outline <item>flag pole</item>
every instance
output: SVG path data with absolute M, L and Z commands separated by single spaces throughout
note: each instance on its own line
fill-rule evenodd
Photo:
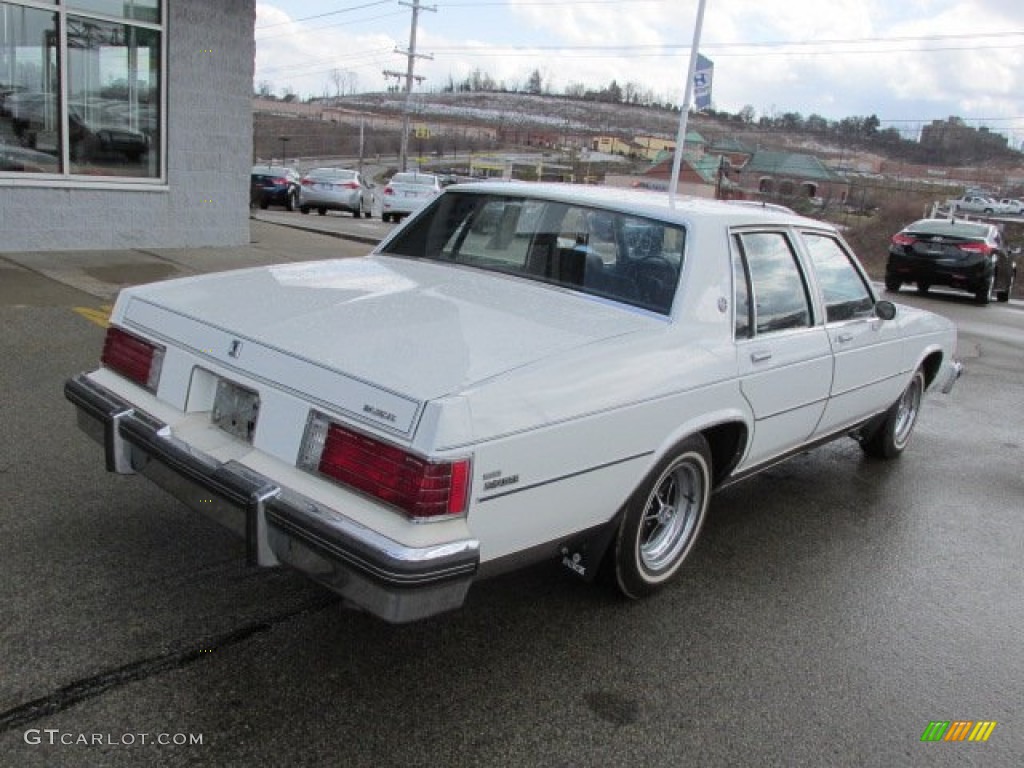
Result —
M 676 141 L 669 192 L 670 205 L 674 206 L 687 130 L 687 121 L 689 109 L 693 94 L 695 74 L 706 0 L 698 0 L 698 6 L 690 55 L 689 66 Z

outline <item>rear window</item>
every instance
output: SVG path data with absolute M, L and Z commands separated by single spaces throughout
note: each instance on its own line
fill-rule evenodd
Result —
M 391 182 L 396 183 L 409 184 L 433 187 L 438 184 L 437 176 L 409 173 L 397 173 L 392 177 Z
M 453 263 L 561 286 L 578 292 L 666 315 L 670 314 L 683 262 L 685 233 L 681 227 L 618 212 L 593 208 L 585 205 L 518 197 L 461 193 L 448 191 L 383 249 L 384 253 Z
M 905 228 L 905 232 L 917 234 L 949 237 L 986 238 L 989 231 L 989 226 L 984 224 L 978 224 L 960 220 L 951 221 L 947 219 L 924 219 L 916 222 Z
M 355 178 L 356 174 L 354 171 L 339 169 L 313 169 L 307 175 L 308 178 L 330 180 L 350 180 Z

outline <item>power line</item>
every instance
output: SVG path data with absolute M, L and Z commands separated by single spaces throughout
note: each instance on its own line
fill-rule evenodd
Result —
M 255 30 L 259 30 L 291 24 L 316 19 L 328 17 L 376 6 L 389 4 L 391 0 L 377 0 L 376 2 L 372 2 L 357 6 L 295 19 L 290 19 L 289 21 L 273 23 L 255 27 Z
M 299 33 L 312 33 L 344 26 L 349 27 L 370 22 L 401 15 L 405 15 L 405 11 L 397 11 L 358 19 L 350 19 L 333 24 L 329 24 L 313 27 L 303 27 L 298 30 L 292 30 L 271 35 L 266 35 L 255 38 L 257 44 L 270 40 L 294 36 Z

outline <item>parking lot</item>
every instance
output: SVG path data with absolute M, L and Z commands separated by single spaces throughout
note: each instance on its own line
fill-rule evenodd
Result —
M 67 376 L 96 365 L 106 307 L 122 284 L 256 263 L 356 255 L 368 244 L 285 227 L 283 223 L 376 239 L 393 226 L 374 219 L 259 212 L 249 248 L 81 255 L 74 266 L 45 254 L 0 259 L 0 337 L 3 349 L 0 531 L 6 544 L 0 595 L 6 618 L 0 634 L 0 763 L 6 765 L 685 766 L 1010 766 L 1024 754 L 1024 600 L 1024 517 L 1024 402 L 1024 311 L 1019 302 L 981 307 L 957 294 L 899 295 L 957 320 L 967 373 L 950 396 L 928 395 L 911 447 L 896 463 L 871 462 L 848 440 L 800 457 L 718 494 L 696 552 L 667 591 L 645 602 L 626 603 L 608 590 L 574 581 L 554 564 L 476 584 L 462 611 L 399 628 L 344 609 L 332 594 L 285 570 L 260 571 L 245 565 L 244 543 L 143 481 L 106 474 L 95 445 L 78 432 L 61 388 Z M 995 721 L 985 743 L 921 741 L 929 722 Z

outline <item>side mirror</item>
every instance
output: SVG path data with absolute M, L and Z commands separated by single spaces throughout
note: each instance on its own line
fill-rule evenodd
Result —
M 875 303 L 874 309 L 875 315 L 879 318 L 885 321 L 893 320 L 897 314 L 897 307 L 893 302 L 886 300 L 881 300 Z

